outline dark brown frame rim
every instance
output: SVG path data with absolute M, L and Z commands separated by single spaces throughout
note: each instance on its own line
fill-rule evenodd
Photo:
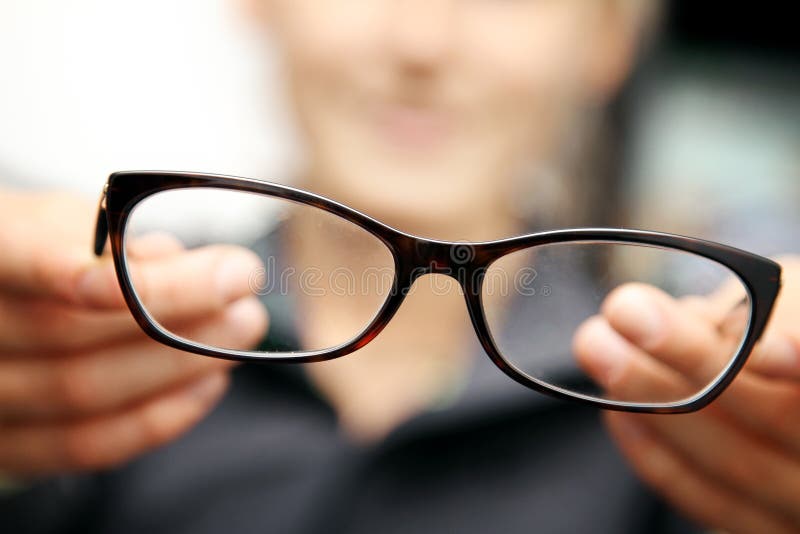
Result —
M 742 367 L 765 328 L 780 290 L 781 266 L 774 261 L 736 248 L 695 238 L 646 230 L 594 228 L 555 230 L 488 242 L 468 243 L 426 239 L 402 232 L 333 200 L 289 186 L 247 178 L 213 174 L 166 171 L 127 171 L 112 174 L 107 181 L 100 204 L 95 235 L 95 253 L 101 255 L 109 237 L 118 280 L 126 302 L 138 324 L 153 339 L 174 348 L 203 355 L 241 361 L 298 362 L 316 362 L 344 356 L 366 345 L 388 324 L 417 278 L 432 273 L 452 274 L 454 270 L 465 275 L 457 279 L 462 286 L 469 314 L 480 343 L 492 361 L 508 376 L 519 383 L 544 394 L 612 410 L 659 413 L 682 413 L 700 409 L 715 399 L 730 383 Z M 148 314 L 139 301 L 129 277 L 123 246 L 127 219 L 135 206 L 146 197 L 159 192 L 188 187 L 216 188 L 268 195 L 319 208 L 352 222 L 379 238 L 388 248 L 395 260 L 394 285 L 382 307 L 367 327 L 349 342 L 329 349 L 313 351 L 271 353 L 219 349 L 190 342 L 165 331 Z M 481 279 L 474 274 L 507 254 L 534 246 L 570 242 L 592 242 L 634 244 L 679 250 L 707 258 L 731 270 L 742 282 L 750 296 L 751 312 L 746 335 L 730 364 L 710 385 L 693 397 L 672 403 L 632 403 L 601 399 L 565 390 L 527 375 L 505 360 L 498 351 L 487 324 L 482 305 Z M 470 253 L 465 259 L 463 252 L 466 246 Z

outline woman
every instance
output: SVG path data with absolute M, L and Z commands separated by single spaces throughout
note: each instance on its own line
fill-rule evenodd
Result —
M 800 301 L 796 263 L 787 258 L 783 299 L 767 336 L 744 373 L 713 408 L 697 414 L 671 417 L 604 416 L 606 426 L 636 473 L 660 495 L 649 494 L 620 458 L 595 412 L 518 393 L 483 370 L 467 341 L 470 328 L 456 287 L 442 293 L 422 284 L 383 333 L 353 357 L 298 368 L 245 366 L 236 370 L 232 388 L 218 409 L 180 440 L 222 395 L 230 364 L 179 353 L 145 340 L 125 310 L 108 262 L 89 258 L 90 208 L 66 197 L 6 193 L 2 198 L 0 240 L 7 252 L 0 261 L 2 366 L 0 372 L 0 408 L 6 420 L 0 452 L 0 469 L 17 478 L 46 477 L 6 500 L 1 517 L 17 530 L 203 532 L 232 531 L 406 531 L 685 532 L 706 527 L 745 532 L 791 532 L 799 526 L 800 471 L 797 346 L 800 335 L 792 319 Z M 590 112 L 612 96 L 629 71 L 647 13 L 633 0 L 580 1 L 251 0 L 250 11 L 283 55 L 290 97 L 310 155 L 304 185 L 417 235 L 472 241 L 510 236 L 526 230 L 512 204 L 520 173 L 552 160 Z M 256 343 L 266 326 L 262 318 L 241 304 L 249 289 L 242 282 L 255 266 L 248 253 L 185 253 L 170 241 L 157 237 L 138 242 L 134 251 L 153 299 L 218 343 Z M 641 352 L 661 359 L 677 354 L 689 361 L 703 360 L 719 342 L 713 300 L 678 302 L 648 288 L 614 294 L 584 335 L 593 341 L 577 347 L 584 365 L 598 382 L 612 388 L 607 376 L 632 371 Z M 73 485 L 65 488 L 49 477 L 75 471 L 95 474 L 67 478 Z M 36 512 L 43 501 L 54 511 L 46 517 Z

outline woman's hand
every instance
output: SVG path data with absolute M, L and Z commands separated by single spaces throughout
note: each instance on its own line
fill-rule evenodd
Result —
M 734 533 L 787 533 L 800 531 L 800 257 L 784 257 L 784 287 L 768 329 L 742 372 L 718 400 L 698 413 L 678 415 L 647 415 L 611 412 L 605 414 L 608 428 L 637 473 L 682 512 L 704 525 Z M 587 321 L 575 337 L 575 351 L 583 368 L 616 399 L 635 394 L 631 387 L 654 396 L 661 392 L 677 400 L 690 384 L 710 383 L 708 369 L 721 370 L 735 347 L 725 332 L 725 312 L 715 297 L 676 300 L 650 286 L 632 285 L 616 289 L 603 304 L 602 314 Z
M 90 253 L 96 208 L 78 198 L 61 194 L 12 193 L 0 189 L 0 473 L 17 477 L 40 476 L 79 470 L 93 470 L 117 465 L 182 434 L 207 413 L 224 392 L 231 362 L 184 353 L 156 343 L 143 333 L 126 308 L 108 254 L 99 260 Z M 130 249 L 132 273 L 148 291 L 148 299 L 159 307 L 159 316 L 175 322 L 177 332 L 209 343 L 244 348 L 258 342 L 267 327 L 262 307 L 249 296 L 248 273 L 261 264 L 251 252 L 230 247 L 208 247 L 189 252 L 168 235 L 152 235 L 133 242 Z

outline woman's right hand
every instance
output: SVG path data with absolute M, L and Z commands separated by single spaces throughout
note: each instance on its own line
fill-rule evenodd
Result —
M 12 192 L 0 189 L 0 474 L 23 478 L 113 467 L 177 437 L 201 420 L 225 391 L 231 362 L 182 352 L 152 341 L 136 324 L 124 302 L 108 254 L 96 259 L 91 252 L 96 207 L 81 199 L 67 194 Z M 254 253 L 234 247 L 207 247 L 189 252 L 167 235 L 152 235 L 133 242 L 129 248 L 132 275 L 148 290 L 148 299 L 158 303 L 161 315 L 174 322 L 177 333 L 213 344 L 247 348 L 259 342 L 267 328 L 267 316 L 248 289 L 249 272 L 262 266 Z

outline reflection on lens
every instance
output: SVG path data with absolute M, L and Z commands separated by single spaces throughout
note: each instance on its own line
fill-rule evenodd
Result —
M 333 348 L 353 340 L 369 325 L 390 295 L 394 277 L 394 261 L 390 251 L 379 239 L 357 225 L 318 208 L 270 196 L 212 188 L 185 188 L 161 192 L 146 198 L 135 207 L 126 224 L 124 249 L 135 292 L 145 311 L 163 330 L 193 343 L 231 350 L 257 350 L 261 352 L 312 351 Z M 214 314 L 207 309 L 216 297 L 214 258 L 233 252 L 249 251 L 256 259 L 249 268 L 235 270 L 234 286 L 238 303 L 229 302 Z M 264 311 L 269 317 L 269 333 L 254 340 L 235 333 Z M 142 251 L 159 246 L 152 244 L 177 239 L 185 250 L 172 257 L 142 257 Z M 154 291 L 144 273 L 155 269 L 161 264 L 159 289 Z
M 739 351 L 750 321 L 751 307 L 749 294 L 739 278 L 724 266 L 703 257 L 670 249 L 621 243 L 576 242 L 544 245 L 508 254 L 491 265 L 485 275 L 482 295 L 488 327 L 497 348 L 507 362 L 527 377 L 571 392 L 598 399 L 640 404 L 669 404 L 690 399 L 705 391 L 725 371 Z M 656 355 L 645 352 L 597 317 L 605 300 L 613 292 L 613 302 L 625 304 L 618 314 L 636 330 L 645 330 L 650 323 L 646 309 L 637 309 L 641 296 L 678 299 L 687 317 L 700 314 L 715 322 L 724 340 L 715 353 L 698 357 L 681 353 Z

